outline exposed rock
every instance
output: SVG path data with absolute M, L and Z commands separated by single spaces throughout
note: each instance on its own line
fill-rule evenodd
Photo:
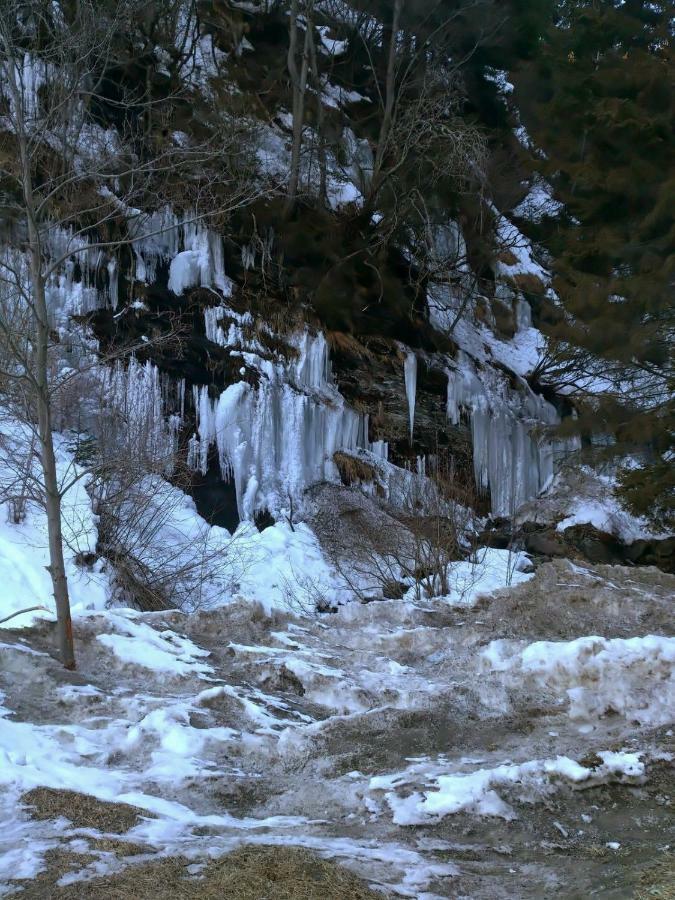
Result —
M 675 536 L 663 539 L 639 540 L 625 548 L 625 558 L 637 565 L 653 565 L 671 574 L 675 574 Z
M 569 555 L 569 549 L 564 542 L 560 540 L 554 532 L 546 530 L 527 535 L 524 541 L 524 545 L 527 552 L 537 556 L 558 557 L 564 557 Z

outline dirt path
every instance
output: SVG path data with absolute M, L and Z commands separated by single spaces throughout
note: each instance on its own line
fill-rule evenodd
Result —
M 105 875 L 100 896 L 127 896 L 122 885 L 130 866 L 159 866 L 153 883 L 162 884 L 161 870 L 178 865 L 186 884 L 202 874 L 205 860 L 245 845 L 304 849 L 337 861 L 390 897 L 672 897 L 672 684 L 673 642 L 658 639 L 671 633 L 675 578 L 647 569 L 584 567 L 561 561 L 542 567 L 532 581 L 479 602 L 475 608 L 385 602 L 345 607 L 336 615 L 307 620 L 284 614 L 270 620 L 244 602 L 189 618 L 178 614 L 126 615 L 119 611 L 78 620 L 79 671 L 70 676 L 51 659 L 48 628 L 2 633 L 1 705 L 13 714 L 0 719 L 9 746 L 0 814 L 8 826 L 0 840 L 0 877 L 10 892 L 46 858 L 50 865 L 39 881 L 23 882 L 32 890 L 63 877 L 88 897 L 77 878 Z M 42 802 L 25 793 L 39 786 L 84 791 L 104 801 L 124 801 L 119 818 L 87 818 L 71 795 Z M 305 886 L 296 897 L 329 897 L 319 888 Z M 130 826 L 129 806 L 141 811 Z

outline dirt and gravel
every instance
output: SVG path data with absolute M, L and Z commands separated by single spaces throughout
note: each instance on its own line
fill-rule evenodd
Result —
M 7 790 L 2 811 L 13 830 L 0 850 L 31 844 L 44 863 L 38 877 L 9 879 L 4 891 L 26 897 L 175 898 L 364 898 L 379 894 L 420 898 L 673 898 L 673 731 L 659 704 L 672 687 L 667 671 L 653 664 L 542 675 L 488 653 L 496 640 L 509 661 L 534 641 L 570 641 L 583 636 L 611 639 L 672 635 L 675 579 L 656 570 L 595 566 L 558 560 L 540 567 L 529 582 L 482 599 L 474 606 L 394 601 L 353 604 L 332 615 L 301 618 L 287 612 L 268 615 L 244 602 L 190 617 L 175 612 L 136 616 L 170 647 L 186 640 L 209 653 L 177 675 L 123 660 L 100 636 L 118 631 L 122 620 L 94 614 L 76 621 L 79 670 L 67 674 L 53 658 L 50 625 L 19 632 L 4 631 L 0 689 L 9 721 L 38 728 L 56 757 L 81 766 L 82 787 L 44 766 L 41 784 Z M 397 809 L 419 796 L 419 810 L 439 795 L 445 777 L 475 777 L 484 771 L 498 774 L 455 810 L 414 823 L 397 820 Z M 628 700 L 621 708 L 589 702 L 588 697 L 609 697 L 619 676 Z M 640 759 L 639 768 L 614 771 L 602 762 L 610 753 Z M 564 766 L 543 764 L 564 757 L 591 773 L 582 781 L 566 778 Z M 106 794 L 110 777 L 119 785 L 120 803 Z M 388 790 L 377 779 L 399 777 Z

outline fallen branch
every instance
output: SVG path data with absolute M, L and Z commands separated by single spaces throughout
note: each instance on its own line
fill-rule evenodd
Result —
M 53 611 L 46 607 L 42 606 L 35 606 L 19 610 L 0 620 L 0 625 L 22 614 L 34 611 L 43 611 L 53 613 Z

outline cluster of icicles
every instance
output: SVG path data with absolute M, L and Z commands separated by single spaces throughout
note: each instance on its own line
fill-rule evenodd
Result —
M 210 397 L 207 387 L 194 387 L 194 402 L 197 413 L 197 432 L 190 444 L 189 463 L 205 473 L 210 449 L 216 446 L 222 476 L 235 482 L 240 517 L 251 518 L 258 509 L 277 510 L 300 497 L 306 487 L 321 480 L 336 480 L 339 475 L 332 456 L 338 450 L 355 451 L 363 448 L 386 460 L 388 450 L 386 442 L 368 442 L 368 417 L 351 409 L 335 386 L 331 374 L 328 348 L 324 335 L 303 331 L 290 338 L 298 357 L 285 364 L 260 358 L 256 341 L 249 339 L 248 351 L 235 350 L 246 364 L 255 367 L 261 377 L 256 388 L 243 380 L 228 387 L 217 399 Z M 493 515 L 507 515 L 544 488 L 553 476 L 554 446 L 549 438 L 535 434 L 537 426 L 551 425 L 559 421 L 555 408 L 525 387 L 519 394 L 496 381 L 493 391 L 478 378 L 470 358 L 460 354 L 457 370 L 448 371 L 447 415 L 450 422 L 458 425 L 462 409 L 467 413 L 471 424 L 475 478 L 479 491 L 490 494 Z M 242 327 L 251 318 L 220 307 L 206 311 L 206 336 L 224 346 L 247 346 Z M 403 365 L 411 439 L 414 431 L 416 393 L 417 357 L 408 352 Z M 231 322 L 226 330 L 219 324 L 226 312 Z
M 203 385 L 192 388 L 197 430 L 189 445 L 189 465 L 205 473 L 211 449 L 216 448 L 222 476 L 234 482 L 240 517 L 248 520 L 261 509 L 277 512 L 299 499 L 305 487 L 322 480 L 337 480 L 339 476 L 333 457 L 337 450 L 366 450 L 386 460 L 388 451 L 386 442 L 369 442 L 368 417 L 350 408 L 332 379 L 327 342 L 321 333 L 299 332 L 289 340 L 298 354 L 288 362 L 269 360 L 254 336 L 253 319 L 221 305 L 205 310 L 206 337 L 241 356 L 243 376 L 248 368 L 257 370 L 257 387 L 244 380 L 231 385 L 215 399 Z M 523 385 L 523 391 L 513 391 L 488 370 L 478 375 L 470 357 L 460 353 L 454 369 L 448 371 L 447 415 L 451 424 L 458 424 L 463 410 L 471 426 L 475 477 L 479 491 L 490 494 L 494 515 L 509 515 L 521 503 L 537 495 L 553 476 L 554 446 L 548 438 L 535 435 L 536 427 L 558 422 L 556 409 Z M 149 284 L 157 278 L 159 264 L 168 267 L 168 288 L 177 295 L 199 285 L 223 296 L 231 295 L 231 282 L 225 273 L 222 239 L 198 223 L 179 219 L 168 209 L 136 219 L 130 227 L 136 230 L 134 279 Z M 64 313 L 93 308 L 94 296 L 113 307 L 117 306 L 117 269 L 114 261 L 97 254 L 79 256 L 77 279 L 73 267 L 66 264 L 62 275 L 52 286 L 54 305 Z M 129 392 L 137 392 L 142 383 L 148 394 L 144 403 L 133 402 L 134 409 L 152 410 L 152 440 L 161 441 L 157 428 L 157 404 L 162 402 L 160 380 L 150 372 L 131 365 L 124 376 L 119 366 L 114 375 L 115 393 L 127 401 Z M 418 362 L 414 353 L 408 351 L 402 363 L 411 441 L 414 433 Z M 54 234 L 53 254 L 62 253 L 71 238 L 66 232 Z M 176 441 L 177 416 L 167 424 L 170 442 Z M 107 269 L 104 291 L 96 290 L 100 269 Z M 147 426 L 137 423 L 139 432 L 148 438 Z
M 298 356 L 287 364 L 266 360 L 249 351 L 242 353 L 242 361 L 257 368 L 260 378 L 257 388 L 243 381 L 231 385 L 216 399 L 212 399 L 206 387 L 193 387 L 198 431 L 190 443 L 189 464 L 203 472 L 207 470 L 209 449 L 216 446 L 221 474 L 235 483 L 239 516 L 249 520 L 257 510 L 266 509 L 275 513 L 297 500 L 307 486 L 320 481 L 338 479 L 338 471 L 333 458 L 336 451 L 364 449 L 386 459 L 387 445 L 382 442 L 370 443 L 368 439 L 368 416 L 350 408 L 335 386 L 331 375 L 327 342 L 324 336 L 304 331 L 291 337 Z M 213 324 L 221 310 L 207 310 L 207 334 L 227 347 L 240 337 L 237 325 L 230 325 L 227 332 Z

